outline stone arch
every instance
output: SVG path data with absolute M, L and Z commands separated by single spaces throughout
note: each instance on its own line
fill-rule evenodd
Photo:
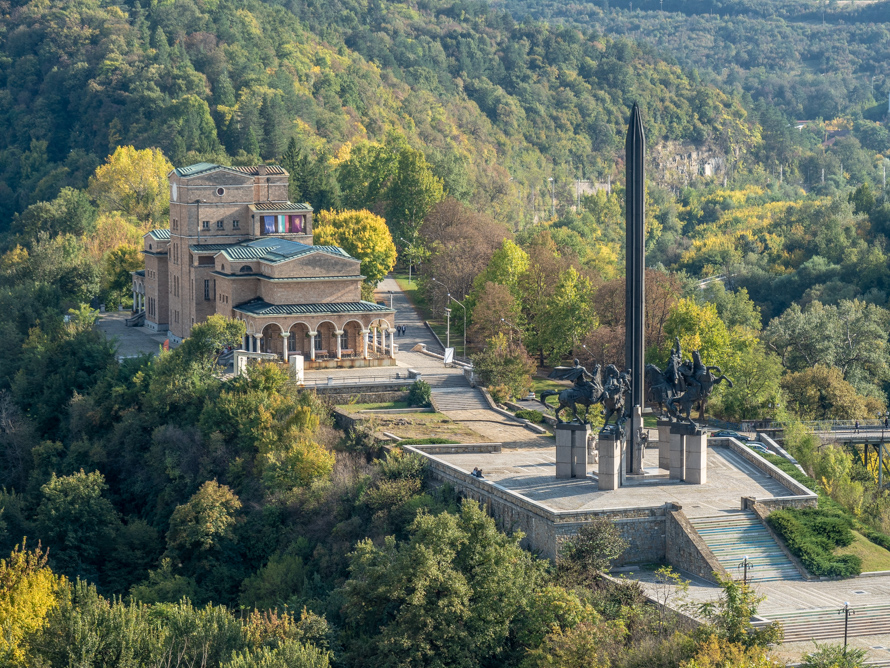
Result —
M 335 332 L 339 329 L 335 323 L 329 320 L 326 320 L 319 323 L 315 329 L 317 333 L 316 340 L 316 351 L 324 351 L 328 356 L 332 357 L 336 356 L 337 344 Z
M 280 356 L 283 354 L 283 340 L 281 334 L 283 330 L 277 323 L 267 323 L 262 330 L 261 352 L 274 353 Z
M 343 330 L 345 334 L 344 338 L 347 345 L 341 346 L 345 349 L 352 350 L 351 356 L 356 357 L 361 357 L 363 353 L 363 337 L 364 325 L 358 320 L 352 319 L 343 324 Z
M 310 352 L 309 336 L 308 333 L 312 330 L 305 322 L 297 322 L 292 324 L 289 330 L 288 344 L 290 353 L 295 354 L 300 354 L 308 357 Z
M 386 356 L 387 340 L 391 326 L 387 320 L 383 318 L 377 318 L 371 321 L 369 328 L 369 352 L 371 355 Z

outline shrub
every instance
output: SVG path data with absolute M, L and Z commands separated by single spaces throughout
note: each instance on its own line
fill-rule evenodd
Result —
M 488 388 L 493 400 L 497 403 L 501 404 L 512 399 L 513 395 L 509 387 L 505 385 L 495 385 Z
M 416 380 L 411 386 L 408 393 L 408 405 L 414 407 L 427 407 L 431 406 L 431 386 L 423 380 Z
M 533 423 L 538 424 L 543 423 L 544 417 L 542 413 L 536 410 L 532 410 L 522 409 L 515 413 L 516 417 L 528 420 Z
M 786 509 L 773 512 L 768 519 L 768 523 L 785 541 L 790 551 L 797 556 L 810 573 L 818 576 L 841 577 L 852 577 L 861 573 L 861 559 L 854 555 L 837 556 L 832 553 L 835 548 L 849 545 L 853 542 L 852 521 L 843 514 L 821 508 L 807 508 L 805 509 Z
M 846 647 L 840 644 L 834 645 L 825 644 L 821 645 L 816 643 L 817 651 L 804 655 L 800 668 L 860 668 L 865 665 L 867 651 L 863 649 Z
M 860 532 L 871 542 L 890 551 L 890 536 L 867 528 L 860 529 Z

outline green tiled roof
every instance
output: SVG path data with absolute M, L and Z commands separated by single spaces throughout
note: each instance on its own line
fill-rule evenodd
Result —
M 322 315 L 380 313 L 393 312 L 389 307 L 365 301 L 353 302 L 332 303 L 286 304 L 277 305 L 268 303 L 261 299 L 255 299 L 240 305 L 235 306 L 233 310 L 240 312 L 258 316 L 295 315 Z
M 171 237 L 169 229 L 157 229 L 149 231 L 148 234 L 157 240 L 170 240 Z
M 231 248 L 234 244 L 191 244 L 189 247 L 192 252 L 201 253 L 206 253 L 211 252 L 216 253 Z
M 282 202 L 280 203 L 270 202 L 253 203 L 250 208 L 259 212 L 297 212 L 304 213 L 313 211 L 312 207 L 307 203 L 300 203 Z
M 185 178 L 207 173 L 218 170 L 225 170 L 253 176 L 259 175 L 258 166 L 226 166 L 205 162 L 201 162 L 185 167 L 174 168 L 175 173 L 179 176 Z M 286 173 L 279 165 L 265 165 L 265 173 L 268 175 L 281 175 Z
M 340 248 L 333 246 L 312 246 L 285 239 L 274 237 L 268 237 L 231 245 L 221 251 L 231 261 L 260 259 L 266 262 L 274 263 L 289 260 L 309 254 L 319 252 L 343 258 L 354 259 Z

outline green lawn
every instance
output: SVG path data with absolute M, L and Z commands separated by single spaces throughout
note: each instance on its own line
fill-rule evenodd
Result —
M 343 407 L 353 411 L 370 410 L 402 409 L 409 408 L 408 401 L 394 401 L 392 402 L 366 403 L 347 404 Z
M 841 548 L 837 548 L 834 553 L 838 555 L 852 554 L 860 557 L 862 561 L 862 572 L 885 571 L 890 571 L 890 551 L 883 548 L 869 541 L 859 533 L 854 531 L 854 542 L 849 546 Z
M 532 380 L 532 389 L 537 395 L 546 390 L 553 390 L 560 391 L 571 386 L 569 383 L 562 381 L 557 381 L 539 377 L 533 375 Z

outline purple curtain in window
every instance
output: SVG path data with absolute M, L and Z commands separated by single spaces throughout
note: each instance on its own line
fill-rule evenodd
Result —
M 274 234 L 276 230 L 276 216 L 262 216 L 263 234 Z
M 303 233 L 303 216 L 297 215 L 290 215 L 289 218 L 289 232 L 294 233 Z

